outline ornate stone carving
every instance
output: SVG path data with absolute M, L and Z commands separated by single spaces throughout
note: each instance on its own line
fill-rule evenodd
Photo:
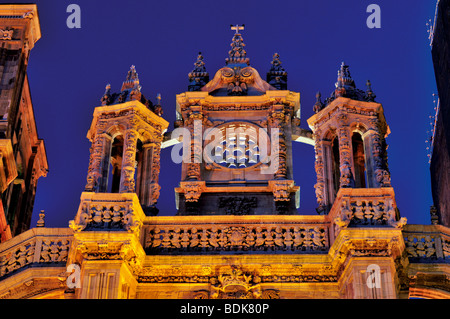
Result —
M 44 236 L 40 238 L 43 239 L 30 238 L 1 253 L 0 258 L 0 277 L 10 274 L 15 271 L 36 263 L 49 264 L 65 263 L 67 260 L 71 239 L 67 237 Z
M 108 230 L 126 230 L 132 232 L 136 231 L 143 224 L 136 216 L 131 204 L 123 202 L 121 203 L 115 203 L 114 201 L 106 202 L 107 201 L 96 204 L 93 202 L 85 202 L 81 204 L 81 210 L 74 221 L 70 221 L 70 226 L 73 230 L 77 231 Z
M 274 199 L 276 202 L 281 201 L 290 201 L 290 196 L 292 191 L 293 193 L 294 189 L 294 181 L 290 180 L 275 180 L 273 181 L 269 181 L 269 186 L 272 191 L 274 195 Z
M 240 226 L 210 225 L 212 226 L 160 226 L 147 228 L 146 233 L 145 248 L 149 254 L 162 253 L 171 253 L 221 251 L 258 251 L 263 252 L 268 250 L 273 251 L 293 252 L 304 251 L 323 251 L 327 249 L 328 245 L 328 237 L 326 228 L 322 226 L 289 226 L 285 225 L 263 226 L 256 225 Z
M 48 239 L 42 242 L 41 250 L 40 255 L 40 262 L 50 263 L 51 262 L 63 262 L 67 261 L 67 257 L 69 252 L 70 245 L 70 241 L 68 239 L 55 241 Z
M 203 181 L 190 181 L 188 182 L 180 182 L 180 186 L 187 202 L 196 202 L 198 201 L 205 186 L 205 182 Z
M 7 30 L 0 29 L 0 40 L 12 40 L 13 33 L 14 31 L 13 29 Z
M 137 130 L 131 129 L 127 131 L 126 137 L 124 143 L 123 157 L 122 164 L 122 171 L 120 185 L 120 192 L 135 192 L 135 182 L 134 178 L 136 163 L 136 148 L 138 135 Z
M 16 270 L 24 267 L 32 263 L 34 258 L 35 248 L 36 243 L 33 239 L 33 241 L 26 243 L 21 244 L 19 247 L 0 256 L 0 277 L 5 275 L 11 273 Z
M 435 242 L 436 240 L 434 236 L 430 235 L 422 235 L 416 234 L 414 235 L 410 235 L 404 238 L 405 240 L 406 250 L 408 257 L 425 258 L 429 258 L 433 257 L 436 258 L 436 247 Z

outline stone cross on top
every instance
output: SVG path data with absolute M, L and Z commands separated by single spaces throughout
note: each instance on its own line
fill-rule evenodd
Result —
M 244 24 L 240 26 L 238 25 L 229 25 L 231 26 L 231 30 L 235 30 L 236 32 L 234 33 L 238 34 L 240 30 L 244 30 L 245 24 Z

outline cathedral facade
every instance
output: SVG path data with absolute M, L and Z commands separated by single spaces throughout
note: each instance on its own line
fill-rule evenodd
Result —
M 378 103 L 369 81 L 364 90 L 357 88 L 346 63 L 340 65 L 334 91 L 323 101 L 318 92 L 313 115 L 307 120 L 308 130 L 300 127 L 300 93 L 287 90 L 287 74 L 278 54 L 274 54 L 271 68 L 264 79 L 250 63 L 242 36 L 243 26 L 236 25 L 225 65 L 210 77 L 200 52 L 193 70 L 188 75 L 188 90 L 175 96 L 177 117 L 173 132 L 167 132 L 169 124 L 164 118 L 160 98 L 153 102 L 142 94 L 136 67 L 131 66 L 119 92 L 113 92 L 109 84 L 95 109 L 87 137 L 92 142 L 85 188 L 69 228 L 46 228 L 43 213 L 36 227 L 20 232 L 0 244 L 0 298 L 109 299 L 289 299 L 325 298 L 334 299 L 450 298 L 450 229 L 434 218 L 431 225 L 410 225 L 399 213 L 389 171 L 386 140 L 390 132 L 382 105 Z M 298 215 L 299 187 L 293 179 L 295 160 L 292 155 L 292 142 L 308 143 L 315 149 L 317 215 Z M 161 189 L 159 182 L 161 148 L 174 147 L 172 159 L 180 163 L 180 181 L 176 189 L 177 214 L 173 216 L 158 216 L 157 202 Z M 32 5 L 3 5 L 0 14 L 1 42 L 33 40 L 15 31 L 16 25 L 25 21 L 38 28 L 37 7 Z M 45 171 L 46 162 L 41 162 L 41 171 Z M 24 78 L 25 70 L 16 69 Z

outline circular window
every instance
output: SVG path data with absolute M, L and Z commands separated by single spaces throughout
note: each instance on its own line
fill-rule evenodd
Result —
M 266 130 L 250 123 L 240 122 L 227 123 L 211 129 L 205 142 L 205 151 L 209 151 L 206 157 L 213 162 L 223 167 L 234 169 L 240 169 L 250 167 L 259 163 L 265 159 L 269 154 L 269 139 Z

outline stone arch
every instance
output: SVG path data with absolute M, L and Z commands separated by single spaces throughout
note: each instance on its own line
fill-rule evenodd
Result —
M 353 172 L 355 183 L 355 188 L 366 188 L 368 184 L 367 179 L 367 164 L 365 146 L 364 135 L 361 130 L 353 130 L 351 137 L 352 156 L 353 166 Z
M 322 211 L 328 212 L 333 204 L 340 186 L 340 163 L 339 142 L 337 134 L 337 130 L 333 127 L 329 127 L 323 134 L 319 134 L 316 144 L 316 170 L 318 183 L 316 185 L 316 194 L 319 204 L 319 209 Z
M 111 148 L 109 166 L 109 174 L 108 179 L 109 179 L 107 192 L 112 193 L 119 193 L 120 182 L 122 169 L 122 162 L 124 143 L 124 134 L 120 131 L 115 131 L 112 136 L 111 143 Z
M 450 292 L 438 289 L 432 288 L 419 287 L 415 288 L 416 287 L 411 287 L 409 290 L 409 294 L 408 298 L 411 299 L 450 299 Z
M 126 128 L 124 125 L 120 124 L 112 124 L 106 131 L 106 132 L 111 138 L 112 141 L 117 135 L 125 135 L 126 129 Z

